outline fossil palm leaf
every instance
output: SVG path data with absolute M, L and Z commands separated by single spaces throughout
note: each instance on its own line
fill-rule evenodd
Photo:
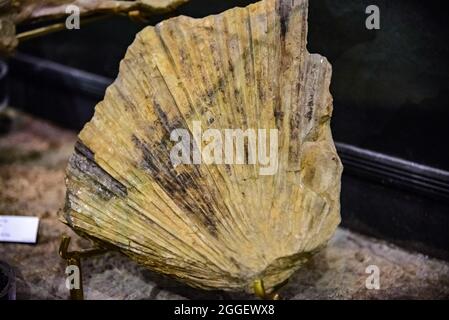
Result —
M 140 32 L 121 63 L 119 76 L 107 90 L 104 100 L 97 105 L 95 115 L 82 131 L 67 171 L 67 201 L 62 218 L 68 225 L 81 234 L 101 242 L 111 244 L 127 256 L 155 271 L 174 277 L 193 286 L 206 289 L 243 290 L 251 292 L 255 280 L 263 280 L 268 292 L 284 281 L 330 239 L 340 221 L 339 203 L 341 164 L 335 150 L 330 129 L 332 98 L 329 92 L 331 67 L 325 58 L 306 51 L 307 23 L 307 0 L 265 0 L 244 8 L 236 8 L 217 15 L 199 19 L 180 17 L 170 19 Z M 278 169 L 274 175 L 260 175 L 261 164 L 226 165 L 222 164 L 173 165 L 169 157 L 174 142 L 169 138 L 174 129 L 183 128 L 193 132 L 195 120 L 204 129 L 279 129 Z M 193 141 L 204 146 L 206 141 Z

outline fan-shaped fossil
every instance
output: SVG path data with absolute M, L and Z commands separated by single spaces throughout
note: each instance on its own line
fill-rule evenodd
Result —
M 340 221 L 339 208 L 340 178 L 342 167 L 334 146 L 330 129 L 332 99 L 329 90 L 331 67 L 327 60 L 306 50 L 307 22 L 307 0 L 265 0 L 244 8 L 236 8 L 217 15 L 199 19 L 177 17 L 145 29 L 139 34 L 121 63 L 119 77 L 107 90 L 104 101 L 97 105 L 95 115 L 82 131 L 67 173 L 67 200 L 62 219 L 76 231 L 99 242 L 112 245 L 126 255 L 153 270 L 176 278 L 193 286 L 208 289 L 239 290 L 252 291 L 254 282 L 262 279 L 268 292 L 285 280 L 330 239 Z M 172 164 L 170 154 L 175 144 L 171 138 L 173 130 L 183 128 L 192 132 L 192 145 L 205 146 L 206 142 L 193 134 L 195 124 L 204 129 L 278 130 L 278 146 L 270 150 L 278 155 L 277 171 L 272 175 L 259 175 L 260 163 L 244 164 Z M 248 139 L 244 144 L 246 153 L 249 149 Z

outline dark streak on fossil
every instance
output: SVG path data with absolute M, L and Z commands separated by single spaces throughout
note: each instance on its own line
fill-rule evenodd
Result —
M 281 37 L 283 39 L 284 39 L 287 32 L 289 19 L 290 12 L 292 8 L 292 1 L 279 1 L 278 6 L 278 10 L 280 19 Z
M 155 155 L 163 155 L 167 150 L 151 151 L 148 145 L 133 134 L 131 139 L 136 147 L 142 152 L 142 160 L 139 165 L 147 172 L 148 172 L 157 183 L 172 199 L 176 199 L 179 205 L 187 212 L 193 216 L 198 217 L 200 220 L 213 235 L 217 235 L 215 210 L 211 205 L 213 202 L 209 195 L 210 191 L 206 190 L 202 186 L 198 185 L 197 181 L 200 177 L 199 171 L 193 166 L 191 166 L 192 170 L 179 172 L 171 165 L 170 159 L 164 160 Z
M 97 186 L 96 191 L 99 196 L 103 199 L 108 200 L 115 196 L 123 198 L 128 194 L 126 186 L 125 186 L 114 178 L 96 163 L 94 153 L 85 145 L 79 140 L 78 140 L 75 146 L 75 152 L 70 159 L 69 164 L 69 169 L 77 170 L 88 177 L 92 184 Z
M 67 191 L 65 197 L 65 203 L 64 207 L 62 211 L 63 212 L 63 216 L 65 220 L 70 227 L 72 227 L 74 226 L 73 221 L 70 214 L 70 211 L 72 207 L 71 201 L 72 193 L 69 191 Z

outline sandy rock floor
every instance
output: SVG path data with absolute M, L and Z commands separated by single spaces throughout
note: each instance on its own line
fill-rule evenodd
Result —
M 57 212 L 63 206 L 65 193 L 64 170 L 76 138 L 75 134 L 13 112 L 15 116 L 14 128 L 8 135 L 0 136 L 0 215 L 27 215 L 41 217 L 38 245 L 29 245 L 0 243 L 0 259 L 14 266 L 17 274 L 17 299 L 68 299 L 68 291 L 65 287 L 65 263 L 57 254 L 62 233 L 72 236 L 71 249 L 91 247 L 89 242 L 75 235 L 57 219 Z M 340 229 L 327 248 L 315 256 L 306 267 L 296 273 L 280 293 L 284 299 L 441 299 L 449 298 L 449 263 L 405 251 L 383 242 Z M 86 299 L 220 299 L 253 298 L 245 295 L 195 290 L 144 269 L 117 253 L 111 253 L 83 260 L 84 287 Z M 380 272 L 380 290 L 368 290 L 365 284 L 367 278 L 366 267 L 376 265 Z

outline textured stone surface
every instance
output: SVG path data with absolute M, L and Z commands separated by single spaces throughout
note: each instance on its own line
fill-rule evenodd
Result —
M 35 215 L 41 218 L 38 245 L 0 244 L 0 258 L 15 266 L 17 273 L 18 299 L 68 299 L 68 293 L 64 286 L 64 263 L 57 254 L 61 233 L 73 235 L 73 248 L 89 248 L 89 242 L 78 237 L 57 220 L 57 211 L 63 206 L 65 190 L 64 183 L 64 170 L 76 138 L 74 134 L 26 117 L 21 117 L 16 120 L 15 130 L 8 135 L 0 137 L 0 214 Z M 338 230 L 328 247 L 311 259 L 309 264 L 294 274 L 289 283 L 280 292 L 285 299 L 437 299 L 449 298 L 449 263 L 410 253 L 383 242 L 356 234 L 346 230 Z M 151 273 L 118 253 L 108 254 L 83 260 L 86 299 L 205 299 L 209 298 L 228 299 L 243 297 L 217 292 L 207 292 L 193 289 Z M 381 290 L 366 290 L 365 285 L 366 275 L 365 270 L 368 265 L 377 265 L 381 272 Z

